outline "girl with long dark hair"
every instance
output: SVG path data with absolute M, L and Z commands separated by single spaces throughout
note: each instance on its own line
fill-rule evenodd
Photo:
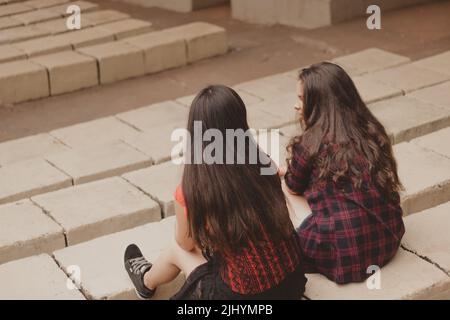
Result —
M 211 130 L 227 138 L 229 130 L 244 133 L 249 131 L 244 103 L 235 91 L 225 86 L 211 86 L 202 90 L 193 101 L 188 119 L 189 146 L 200 146 L 200 150 L 187 149 L 182 181 L 175 194 L 176 204 L 176 232 L 174 241 L 153 265 L 146 260 L 135 245 L 129 246 L 125 253 L 125 266 L 140 296 L 144 298 L 151 297 L 157 287 L 174 279 L 182 271 L 188 279 L 174 299 L 299 299 L 304 291 L 306 280 L 303 272 L 298 237 L 290 219 L 285 197 L 276 171 L 271 175 L 261 174 L 263 168 L 268 167 L 267 155 L 262 152 L 251 137 L 247 136 L 240 146 L 237 140 L 227 141 L 212 153 L 216 162 L 198 161 L 198 150 L 202 156 L 214 141 L 197 140 L 195 126 L 200 124 L 202 131 Z M 256 161 L 250 161 L 250 150 L 258 150 Z
M 361 98 L 352 80 L 342 68 L 335 64 L 323 62 L 304 69 L 300 72 L 298 84 L 299 104 L 296 108 L 299 113 L 303 133 L 292 139 L 288 149 L 290 153 L 285 180 L 287 186 L 292 193 L 305 197 L 312 211 L 299 227 L 298 232 L 307 273 L 321 273 L 337 283 L 359 282 L 365 280 L 376 267 L 381 267 L 391 260 L 398 250 L 404 230 L 399 192 L 402 188 L 399 178 L 390 140 L 383 126 L 374 116 Z

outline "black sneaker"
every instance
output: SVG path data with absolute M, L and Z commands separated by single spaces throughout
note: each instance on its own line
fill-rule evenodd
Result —
M 140 250 L 135 244 L 131 244 L 126 248 L 124 256 L 124 262 L 125 268 L 131 280 L 135 287 L 136 294 L 142 299 L 148 299 L 152 297 L 157 289 L 151 290 L 145 286 L 144 281 L 144 277 L 145 273 L 151 269 L 152 265 L 150 262 L 145 259 Z

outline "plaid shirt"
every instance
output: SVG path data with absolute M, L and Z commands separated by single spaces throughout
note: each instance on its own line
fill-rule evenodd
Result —
M 324 181 L 318 179 L 319 172 L 311 160 L 310 153 L 298 142 L 293 149 L 293 157 L 289 164 L 285 180 L 287 185 L 290 189 L 306 198 L 312 210 L 312 214 L 305 219 L 298 230 L 306 273 L 320 273 L 337 283 L 361 282 L 371 275 L 367 273 L 367 268 L 372 265 L 382 267 L 395 255 L 400 245 L 401 239 L 405 231 L 403 222 L 399 195 L 394 200 L 388 199 L 380 193 L 371 181 L 369 170 L 363 175 L 363 180 L 361 188 L 355 188 L 351 182 L 334 182 L 330 179 Z M 328 153 L 336 151 L 337 145 L 325 144 L 319 151 L 316 159 L 322 157 Z

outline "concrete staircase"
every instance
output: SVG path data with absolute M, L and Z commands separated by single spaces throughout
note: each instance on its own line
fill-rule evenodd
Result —
M 226 33 L 223 28 L 203 22 L 192 23 L 163 30 L 153 30 L 150 22 L 130 18 L 127 14 L 112 10 L 100 10 L 97 4 L 84 1 L 54 0 L 30 0 L 0 5 L 0 103 L 11 104 L 52 96 L 149 74 L 186 65 L 207 58 L 226 53 L 228 49 Z M 69 30 L 66 26 L 67 6 L 77 4 L 81 10 L 82 29 L 78 30 Z
M 25 298 L 124 299 L 136 298 L 122 265 L 123 250 L 131 241 L 139 244 L 152 261 L 172 238 L 174 225 L 173 192 L 180 178 L 181 168 L 169 161 L 172 145 L 170 134 L 174 128 L 184 127 L 192 95 L 104 118 L 0 144 L 0 224 L 5 231 L 0 234 L 0 298 Z M 311 299 L 450 299 L 450 238 L 446 231 L 450 223 L 450 146 L 447 142 L 450 138 L 450 51 L 412 63 L 408 58 L 377 49 L 369 49 L 335 60 L 350 72 L 369 107 L 385 125 L 392 139 L 402 181 L 406 189 L 402 196 L 407 232 L 399 253 L 391 263 L 381 270 L 381 290 L 369 290 L 365 283 L 339 286 L 318 275 L 308 275 L 309 281 L 305 295 Z M 284 148 L 291 136 L 298 132 L 293 107 L 296 101 L 295 86 L 297 69 L 234 86 L 247 104 L 250 125 L 254 128 L 280 128 L 280 158 L 284 159 Z M 155 299 L 166 299 L 180 287 L 184 278 L 181 274 L 177 281 L 160 289 Z M 67 277 L 74 269 L 81 270 L 79 289 L 67 289 Z M 27 286 L 16 283 L 30 269 L 35 270 L 36 279 L 27 279 Z M 295 211 L 305 205 L 299 198 L 287 195 Z M 305 217 L 293 214 L 294 225 L 298 225 Z

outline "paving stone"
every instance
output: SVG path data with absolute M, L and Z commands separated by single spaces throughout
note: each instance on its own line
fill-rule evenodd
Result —
M 62 128 L 51 131 L 50 134 L 72 148 L 84 148 L 90 146 L 99 145 L 120 140 L 125 137 L 134 137 L 138 132 L 137 130 L 113 117 L 106 117 Z
M 51 95 L 55 95 L 74 91 L 95 86 L 98 85 L 98 80 L 97 61 L 93 58 L 71 51 L 67 51 L 65 52 L 42 56 L 32 59 L 32 61 L 44 66 L 48 71 L 50 82 L 50 87 Z
M 179 143 L 179 140 L 173 142 L 171 139 L 172 132 L 177 129 L 186 129 L 184 128 L 178 128 L 170 126 L 165 126 L 163 127 L 158 127 L 153 130 L 149 130 L 144 133 L 140 133 L 133 137 L 125 137 L 123 140 L 128 144 L 134 148 L 138 150 L 149 157 L 153 161 L 151 162 L 156 164 L 171 160 L 172 149 Z M 177 159 L 181 154 L 179 151 L 176 155 Z
M 377 118 L 385 127 L 388 132 L 394 136 L 394 143 L 398 143 L 410 140 L 415 138 L 446 127 L 450 125 L 450 111 L 410 97 L 402 97 L 385 100 L 369 105 L 370 109 Z
M 18 60 L 26 58 L 26 54 L 18 49 L 14 47 L 11 45 L 3 45 L 1 46 L 0 47 L 0 63 L 10 62 L 16 60 Z
M 59 18 L 62 16 L 61 15 L 53 11 L 46 9 L 39 9 L 41 10 L 37 10 L 23 13 L 19 14 L 13 16 L 15 20 L 17 20 L 21 22 L 25 25 L 34 24 L 40 22 L 47 21 L 53 19 Z
M 34 197 L 31 199 L 41 207 L 64 228 L 69 246 L 86 241 L 108 234 L 132 228 L 147 223 L 160 220 L 160 208 L 156 203 L 143 193 L 119 177 L 112 178 L 81 185 Z
M 63 37 L 55 36 L 47 36 L 41 38 L 24 41 L 12 44 L 14 45 L 12 46 L 24 53 L 29 57 L 33 57 L 41 55 L 54 53 L 64 51 L 72 50 L 72 46 L 70 42 L 67 38 Z M 45 42 L 45 46 L 41 45 Z
M 124 13 L 113 10 L 104 10 L 100 11 L 96 11 L 85 13 L 83 15 L 83 19 L 84 19 L 90 24 L 94 26 L 108 22 L 118 21 L 119 20 L 123 20 L 129 18 L 129 15 Z
M 83 13 L 96 10 L 96 9 L 100 6 L 96 4 L 91 2 L 85 1 L 74 1 L 69 4 L 64 4 L 56 6 L 51 6 L 50 10 L 54 11 L 64 16 L 68 16 L 67 9 L 70 5 L 77 5 L 80 9 L 82 13 Z
M 410 216 L 405 219 L 405 224 L 406 232 L 402 242 L 404 247 L 422 257 L 424 257 L 435 263 L 450 274 L 450 245 L 450 239 L 448 235 L 448 227 L 450 224 L 450 202 L 441 205 Z
M 98 61 L 100 76 L 100 80 L 101 84 L 105 84 L 144 75 L 145 73 L 145 69 L 144 54 L 142 50 L 127 43 L 119 41 L 114 41 L 116 42 L 107 43 L 89 47 L 78 49 L 80 53 L 96 58 Z
M 40 9 L 50 7 L 67 3 L 68 3 L 72 0 L 30 0 L 26 2 L 26 5 L 36 9 Z
M 239 84 L 234 88 L 248 93 L 265 100 L 270 100 L 277 99 L 280 95 L 291 94 L 295 94 L 296 92 L 297 81 L 294 79 L 283 74 L 278 74 L 280 75 L 271 76 L 250 81 Z
M 158 103 L 145 107 L 122 113 L 116 115 L 117 118 L 135 127 L 144 132 L 153 130 L 162 126 L 170 126 L 171 128 L 186 127 L 188 116 L 188 110 L 184 107 L 172 101 L 165 101 L 167 102 Z
M 418 138 L 411 141 L 411 143 L 415 144 L 421 147 L 435 152 L 436 153 L 446 156 L 448 158 L 450 158 L 450 143 L 449 145 L 450 137 L 450 128 L 446 128 L 435 132 Z
M 280 129 L 281 134 L 286 137 L 289 138 L 291 138 L 295 136 L 299 136 L 302 132 L 302 129 L 299 122 L 294 124 L 288 125 L 281 128 Z
M 157 72 L 186 65 L 187 64 L 186 45 L 185 40 L 178 35 L 164 31 L 158 31 L 130 38 L 123 39 L 128 43 L 143 50 L 145 58 L 145 72 L 148 74 Z
M 162 209 L 164 217 L 174 215 L 173 195 L 179 183 L 181 183 L 181 175 L 182 167 L 174 164 L 171 162 L 167 162 L 162 164 L 153 166 L 149 168 L 128 173 L 123 175 L 124 180 L 125 179 L 135 186 L 142 190 L 156 201 L 158 202 Z
M 33 9 L 32 8 L 23 3 L 13 3 L 15 4 L 10 4 L 3 6 L 0 7 L 0 17 L 7 16 L 24 12 L 30 11 Z
M 403 91 L 402 90 L 389 85 L 378 82 L 366 76 L 357 76 L 352 78 L 359 92 L 365 103 L 373 103 L 378 101 L 383 100 L 402 95 Z
M 114 35 L 111 31 L 98 27 L 94 27 L 90 28 L 70 31 L 56 36 L 54 37 L 61 37 L 67 41 L 76 49 L 86 47 L 93 46 L 109 42 L 114 41 Z
M 262 99 L 244 91 L 238 89 L 236 90 L 235 90 L 241 98 L 246 106 L 249 106 L 257 103 L 262 101 Z M 175 101 L 185 106 L 190 107 L 193 101 L 196 96 L 196 94 L 192 95 L 191 95 L 180 98 L 176 100 Z
M 71 185 L 71 179 L 67 176 L 44 160 L 36 158 L 34 159 L 19 162 L 6 166 L 0 167 L 0 180 L 2 183 L 0 186 L 0 204 L 19 200 L 38 194 L 48 192 L 69 186 Z
M 45 133 L 35 135 L 13 140 L 7 141 L 0 144 L 0 165 L 3 166 L 37 157 L 42 157 L 45 155 L 66 151 L 69 149 L 58 140 L 46 133 Z
M 450 80 L 449 82 L 445 82 L 441 84 L 430 87 L 416 91 L 410 93 L 409 95 L 420 100 L 439 106 L 450 109 Z
M 29 200 L 24 201 L 0 206 L 0 225 L 5 226 L 0 235 L 0 264 L 30 256 L 43 253 L 50 253 L 54 251 L 65 247 L 65 240 L 62 228 Z
M 398 66 L 410 62 L 409 58 L 383 50 L 376 48 L 370 48 L 365 50 L 331 60 L 345 69 L 352 76 L 370 73 Z
M 166 33 L 172 33 L 184 38 L 187 44 L 187 60 L 189 63 L 227 53 L 228 49 L 226 30 L 224 28 L 211 24 L 203 22 L 196 22 L 179 26 L 174 28 L 166 29 Z
M 118 21 L 108 23 L 101 25 L 101 28 L 105 28 L 114 33 L 115 37 L 117 40 L 138 35 L 152 31 L 152 24 L 146 21 L 134 19 L 127 19 Z
M 111 143 L 74 150 L 70 150 L 65 152 L 46 156 L 47 160 L 62 171 L 71 176 L 75 185 L 109 177 L 150 166 L 151 162 L 150 158 L 124 142 L 118 141 Z
M 63 18 L 59 19 L 55 19 L 48 21 L 37 23 L 38 24 L 34 25 L 40 29 L 45 30 L 50 33 L 48 34 L 55 35 L 64 33 L 72 31 L 67 28 L 67 18 Z M 83 19 L 81 19 L 81 30 L 88 28 L 92 27 L 91 26 L 88 22 Z
M 0 20 L 0 30 L 10 28 L 17 27 L 23 25 L 23 23 L 22 22 L 17 20 L 12 17 L 1 17 Z
M 416 60 L 413 64 L 418 66 L 422 68 L 428 69 L 439 73 L 443 73 L 450 76 L 450 51 L 446 51 L 446 52 L 417 61 Z
M 338 285 L 321 275 L 315 274 L 307 275 L 308 280 L 305 295 L 312 300 L 324 300 L 328 299 L 333 300 L 339 299 L 372 300 L 424 299 L 448 290 L 450 285 L 450 278 L 443 272 L 433 265 L 423 260 L 417 256 L 400 248 L 399 251 L 392 261 L 390 262 L 380 270 L 381 285 L 381 289 L 369 289 L 366 282 L 342 285 Z
M 84 293 L 89 299 L 137 299 L 133 286 L 123 266 L 123 255 L 126 248 L 129 244 L 134 243 L 138 245 L 147 259 L 154 262 L 161 251 L 168 246 L 171 240 L 174 236 L 173 232 L 174 228 L 174 219 L 164 219 L 163 222 L 147 224 L 133 229 L 124 231 L 92 240 L 88 242 L 65 248 L 54 253 L 55 258 L 64 270 L 71 265 L 78 265 L 82 271 L 81 286 Z M 180 275 L 174 282 L 158 288 L 155 295 L 152 299 L 167 299 L 177 292 L 181 287 L 184 282 L 184 276 Z M 92 259 L 93 254 L 97 259 Z M 108 269 L 103 267 L 108 264 Z M 171 228 L 166 228 L 169 224 Z M 102 261 L 101 265 L 97 261 Z M 168 223 L 164 220 L 170 220 Z
M 44 255 L 35 256 L 7 263 L 0 266 L 0 283 L 2 283 L 2 290 L 0 290 L 0 300 L 84 300 L 84 297 L 77 289 L 69 290 L 67 285 L 68 279 L 66 275 L 49 255 L 43 254 Z M 30 270 L 32 270 L 33 276 L 30 278 Z
M 413 64 L 407 64 L 401 66 L 373 73 L 368 76 L 370 78 L 402 90 L 406 92 L 417 90 L 449 80 L 450 75 L 445 75 L 440 73 L 419 67 Z
M 398 165 L 398 170 L 401 181 L 406 189 L 402 195 L 402 206 L 406 215 L 422 211 L 426 209 L 434 207 L 450 200 L 450 159 L 429 150 L 424 149 L 414 144 L 408 143 L 404 143 L 394 146 L 394 152 Z
M 17 42 L 35 38 L 43 37 L 49 34 L 49 32 L 45 30 L 40 29 L 33 25 L 28 25 L 26 26 L 21 26 L 13 28 L 5 29 L 0 33 L 0 44 L 14 43 Z

